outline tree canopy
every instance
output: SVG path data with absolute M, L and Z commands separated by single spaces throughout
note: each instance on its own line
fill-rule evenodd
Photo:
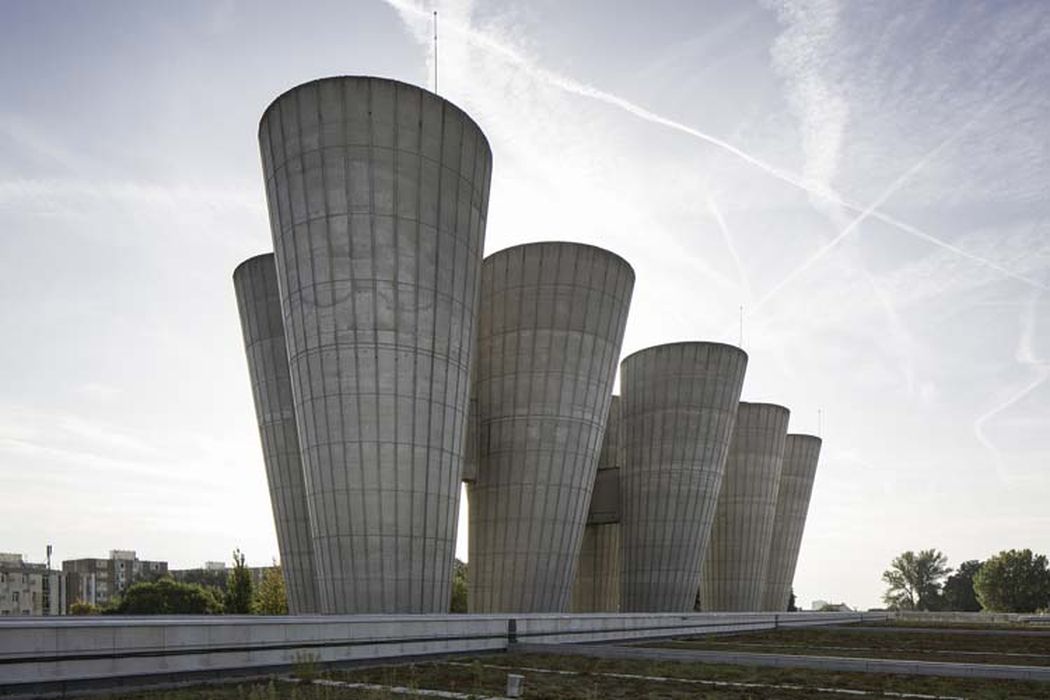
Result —
M 453 568 L 452 592 L 451 599 L 450 612 L 457 613 L 464 613 L 468 612 L 468 565 L 455 558 Z
M 230 571 L 226 591 L 225 607 L 228 614 L 251 614 L 253 610 L 253 587 L 251 574 L 245 564 L 245 556 L 239 549 L 235 549 L 233 553 L 234 568 Z
M 978 612 L 982 609 L 981 605 L 976 596 L 974 588 L 974 577 L 983 564 L 978 560 L 970 560 L 960 564 L 956 572 L 949 576 L 945 581 L 943 589 L 943 609 L 951 611 Z
M 165 577 L 153 582 L 138 582 L 129 587 L 121 599 L 113 607 L 112 612 L 118 614 L 137 615 L 222 614 L 224 605 L 211 591 L 197 584 L 188 584 L 176 582 L 171 577 Z
M 920 610 L 925 611 L 938 609 L 940 602 L 940 591 L 943 580 L 952 571 L 947 565 L 947 557 L 935 548 L 916 552 L 908 550 L 893 560 L 890 568 L 883 573 L 882 580 L 890 586 L 882 598 L 891 609 L 902 610 Z
M 974 590 L 981 605 L 987 610 L 997 612 L 1008 612 L 1031 613 L 1050 605 L 1050 572 L 1046 555 L 1033 555 L 1031 549 L 1017 550 L 1011 549 L 997 554 L 984 563 L 974 577 Z
M 276 564 L 266 571 L 256 593 L 255 600 L 255 610 L 258 614 L 267 615 L 288 615 L 288 604 L 284 579 L 281 567 Z
M 97 605 L 87 602 L 82 601 L 78 599 L 69 605 L 69 615 L 78 616 L 99 615 L 103 611 Z

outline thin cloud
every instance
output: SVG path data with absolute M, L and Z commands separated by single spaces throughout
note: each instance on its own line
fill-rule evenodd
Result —
M 1020 364 L 1035 371 L 1032 379 L 1005 399 L 978 417 L 973 424 L 973 431 L 978 441 L 992 454 L 1000 479 L 1007 482 L 1009 476 L 1001 450 L 989 436 L 987 432 L 988 423 L 1015 405 L 1040 387 L 1050 379 L 1050 362 L 1037 358 L 1033 341 L 1036 323 L 1039 294 L 1033 294 L 1021 317 L 1021 326 L 1015 358 Z
M 854 231 L 918 172 L 942 153 L 944 149 L 956 141 L 972 127 L 987 112 L 987 107 L 972 117 L 895 179 L 882 193 L 831 240 L 819 249 L 803 263 L 783 278 L 765 293 L 755 306 L 756 312 L 794 280 L 808 270 Z M 1046 289 L 1045 285 L 1035 280 L 1030 280 L 985 259 L 956 249 L 958 253 L 981 262 L 1011 277 L 1019 279 L 1039 288 Z
M 13 209 L 52 213 L 74 210 L 103 203 L 145 205 L 174 209 L 190 206 L 215 210 L 258 210 L 262 204 L 261 195 L 253 188 L 216 188 L 181 185 L 151 184 L 129 181 L 93 181 L 54 179 L 19 178 L 0 181 L 0 209 Z
M 531 77 L 559 89 L 618 108 L 643 120 L 683 133 L 728 152 L 778 180 L 867 218 L 876 219 L 952 252 L 989 267 L 1009 277 L 1041 289 L 1048 289 L 1045 285 L 1015 273 L 994 262 L 977 256 L 872 207 L 863 205 L 844 198 L 831 189 L 814 187 L 801 178 L 746 152 L 722 139 L 658 114 L 625 99 L 568 77 L 540 67 L 520 53 L 487 35 L 460 22 L 442 20 L 443 31 L 451 30 L 467 41 L 500 57 Z M 414 18 L 416 27 L 425 26 L 418 23 L 432 21 L 431 11 L 402 0 L 382 0 L 400 12 L 405 19 Z

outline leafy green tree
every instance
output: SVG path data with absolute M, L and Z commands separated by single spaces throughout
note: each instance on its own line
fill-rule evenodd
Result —
M 891 568 L 883 572 L 882 579 L 889 587 L 883 598 L 890 608 L 896 610 L 919 610 L 926 611 L 938 609 L 941 603 L 940 591 L 943 580 L 952 571 L 947 565 L 947 557 L 935 548 L 917 552 L 907 551 L 895 558 L 891 564 Z
M 258 614 L 269 615 L 288 615 L 288 603 L 285 584 L 281 567 L 276 564 L 267 570 L 256 592 L 254 608 Z
M 970 560 L 960 564 L 956 572 L 949 576 L 945 581 L 943 589 L 943 609 L 952 611 L 976 612 L 981 610 L 981 604 L 977 599 L 974 587 L 974 578 L 977 572 L 981 567 L 981 562 L 977 560 Z
M 453 570 L 452 591 L 450 611 L 454 613 L 464 613 L 468 612 L 468 584 L 467 580 L 468 572 L 468 565 L 457 559 L 454 562 Z
M 974 577 L 974 588 L 977 598 L 984 609 L 995 612 L 1009 612 L 1030 613 L 1047 606 L 1050 601 L 1050 573 L 1046 556 L 1033 554 L 1030 549 L 1018 550 L 1010 549 L 993 556 L 982 565 Z
M 245 564 L 245 556 L 236 548 L 233 553 L 234 567 L 229 573 L 226 591 L 225 609 L 228 614 L 251 614 L 253 610 L 253 587 L 251 574 Z
M 82 601 L 78 599 L 71 604 L 69 608 L 69 614 L 73 616 L 80 616 L 99 615 L 102 611 L 97 605 Z
M 795 594 L 792 587 L 789 593 L 789 598 L 787 608 L 787 612 L 799 612 L 799 608 L 797 606 L 797 602 Z
M 169 577 L 165 577 L 153 582 L 138 582 L 129 587 L 112 611 L 117 614 L 136 615 L 222 614 L 223 610 L 222 602 L 210 591 L 199 585 L 180 583 Z

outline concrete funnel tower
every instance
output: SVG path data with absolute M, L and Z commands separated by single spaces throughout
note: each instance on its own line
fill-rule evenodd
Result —
M 289 371 L 274 258 L 273 254 L 263 254 L 247 260 L 237 267 L 233 276 L 273 512 L 290 614 L 314 613 L 318 611 L 310 524 Z
M 788 434 L 786 440 L 781 477 L 772 537 L 768 561 L 763 609 L 769 611 L 787 611 L 791 590 L 821 448 L 821 439 L 812 435 Z
M 280 95 L 263 113 L 259 135 L 295 403 L 313 530 L 320 607 L 324 613 L 420 613 L 448 611 L 480 274 L 492 156 L 484 134 L 464 112 L 438 96 L 411 85 L 366 77 L 340 77 L 309 82 Z
M 621 535 L 619 498 L 621 451 L 620 397 L 612 396 L 586 525 L 577 565 L 576 577 L 572 597 L 572 611 L 580 613 L 601 612 L 618 612 L 620 608 L 620 563 Z
M 587 245 L 555 242 L 517 246 L 491 255 L 484 262 L 478 341 L 477 402 L 479 433 L 477 480 L 469 485 L 470 529 L 470 611 L 475 612 L 559 612 L 567 610 L 606 421 L 634 280 L 633 269 L 623 259 L 607 251 Z
M 703 562 L 700 589 L 700 605 L 704 612 L 728 611 L 751 612 L 762 610 L 766 576 L 766 567 L 773 531 L 789 415 L 789 409 L 777 405 L 757 403 L 740 403 L 711 536 Z
M 699 569 L 715 511 L 747 362 L 747 354 L 735 347 L 716 343 L 691 342 L 657 346 L 634 353 L 622 362 L 621 382 L 624 462 L 621 470 L 622 606 L 624 612 L 660 611 L 677 612 L 693 609 L 699 576 Z

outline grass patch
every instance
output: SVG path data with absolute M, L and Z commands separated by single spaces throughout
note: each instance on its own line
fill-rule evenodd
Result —
M 917 693 L 973 698 L 978 700 L 1033 699 L 1050 697 L 1050 684 L 1035 682 L 831 672 L 802 669 L 759 668 L 682 662 L 591 658 L 579 656 L 508 654 L 480 658 L 332 672 L 332 676 L 343 680 L 388 684 L 416 683 L 421 687 L 477 694 L 498 695 L 504 690 L 507 672 L 520 673 L 525 676 L 525 698 L 537 700 L 588 700 L 600 698 L 619 700 L 706 698 L 732 700 L 771 697 L 799 700 L 836 695 L 816 692 L 816 688 L 838 688 L 876 692 Z M 629 674 L 751 685 L 740 687 L 719 686 L 635 678 L 610 677 L 604 674 Z M 579 675 L 563 675 L 536 672 L 534 668 L 571 671 Z
M 869 632 L 845 628 L 828 628 L 784 629 L 734 635 L 698 637 L 661 642 L 643 643 L 648 646 L 749 652 L 906 659 L 932 661 L 1050 666 L 1050 636 L 986 635 L 961 635 L 924 632 Z

